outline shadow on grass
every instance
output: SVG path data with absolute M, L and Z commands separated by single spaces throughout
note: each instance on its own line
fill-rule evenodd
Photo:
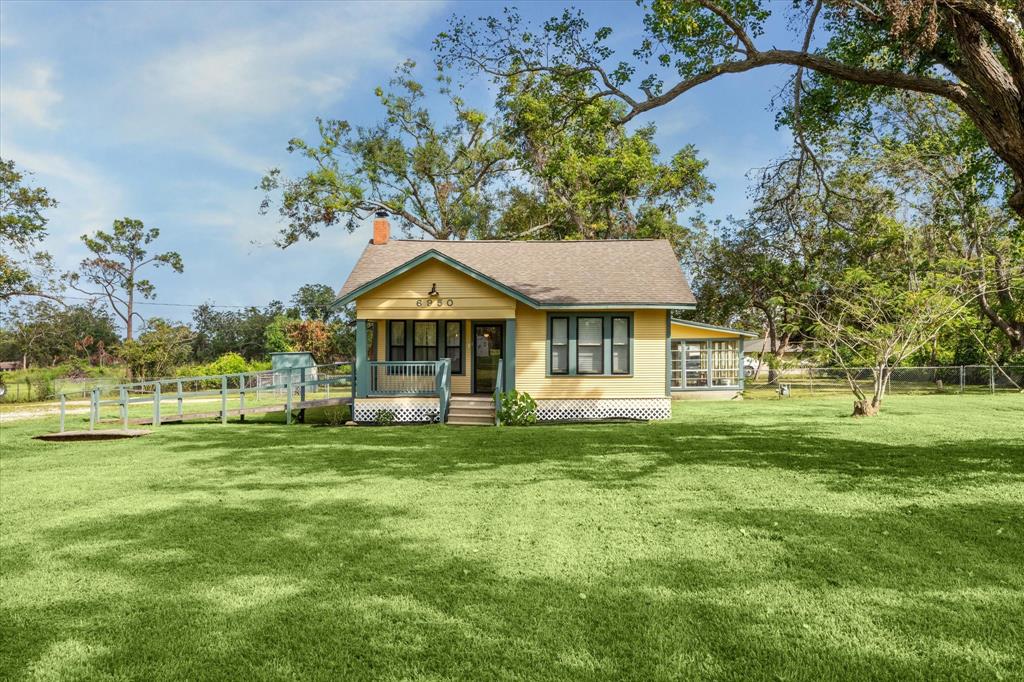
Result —
M 142 677 L 149 679 L 268 679 L 284 677 L 334 679 L 433 677 L 477 679 L 524 677 L 540 679 L 773 678 L 920 678 L 957 676 L 972 679 L 1020 673 L 1018 644 L 1024 609 L 1018 549 L 995 542 L 992 525 L 1020 513 L 1019 507 L 992 504 L 886 519 L 748 510 L 691 520 L 719 527 L 722 543 L 761 558 L 744 565 L 691 556 L 619 560 L 602 569 L 517 572 L 505 560 L 514 548 L 483 555 L 460 551 L 415 528 L 405 509 L 348 501 L 302 504 L 281 500 L 262 500 L 244 505 L 190 501 L 166 510 L 116 516 L 46 531 L 31 547 L 15 548 L 22 558 L 6 578 L 26 585 L 2 610 L 5 632 L 3 676 Z M 937 562 L 934 548 L 948 553 Z
M 440 477 L 453 474 L 529 466 L 520 478 L 513 474 L 487 484 L 512 485 L 548 480 L 580 480 L 607 487 L 636 486 L 672 467 L 696 465 L 772 469 L 817 475 L 831 491 L 864 490 L 896 494 L 927 486 L 946 487 L 1006 480 L 1007 476 L 1024 478 L 1024 440 L 1000 436 L 961 437 L 953 443 L 931 442 L 888 444 L 855 434 L 833 435 L 791 422 L 739 425 L 724 420 L 700 423 L 602 424 L 517 429 L 422 427 L 315 429 L 297 427 L 290 429 L 206 428 L 175 431 L 163 448 L 171 452 L 190 455 L 193 467 L 219 471 L 227 479 L 258 478 L 237 483 L 241 486 L 302 487 L 301 480 L 286 481 L 278 478 L 330 475 L 341 478 L 378 477 L 399 479 Z

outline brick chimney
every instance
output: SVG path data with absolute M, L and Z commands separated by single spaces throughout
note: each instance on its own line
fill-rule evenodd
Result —
M 372 243 L 376 245 L 382 245 L 388 243 L 390 236 L 390 224 L 388 218 L 388 213 L 384 211 L 378 211 L 373 222 L 373 236 Z

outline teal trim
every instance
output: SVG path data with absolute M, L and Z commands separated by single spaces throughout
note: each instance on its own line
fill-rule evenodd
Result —
M 358 319 L 356 323 L 356 353 L 354 370 L 356 379 L 355 384 L 355 397 L 359 398 L 363 398 L 367 397 L 369 384 L 369 375 L 367 339 L 367 321 L 363 319 Z
M 551 361 L 552 331 L 553 321 L 557 319 L 562 319 L 566 320 L 567 356 L 571 355 L 569 340 L 571 333 L 569 329 L 571 323 L 568 315 L 561 314 L 557 315 L 550 314 L 547 316 L 546 327 L 545 352 L 546 376 L 566 376 L 570 374 L 570 370 L 571 360 L 567 357 L 566 362 L 566 372 L 553 373 L 551 369 Z
M 738 355 L 739 389 L 744 391 L 745 381 L 745 370 L 743 362 L 744 362 L 744 340 L 741 336 L 738 341 Z
M 634 345 L 633 340 L 634 336 L 633 321 L 631 315 L 620 313 L 616 313 L 609 316 L 607 322 L 607 328 L 605 336 L 606 349 L 605 354 L 605 360 L 608 373 L 614 376 L 628 376 L 633 373 L 634 361 Z M 628 367 L 627 372 L 615 372 L 613 363 L 614 353 L 614 322 L 618 319 L 625 319 L 627 327 L 627 335 Z
M 759 334 L 753 332 L 726 327 L 696 322 L 689 320 L 685 320 L 674 318 L 670 322 L 680 324 L 700 329 L 704 329 L 714 331 L 718 331 L 735 334 L 739 336 L 744 336 L 752 338 L 758 338 Z
M 702 338 L 698 339 L 670 339 L 670 342 L 678 342 L 682 344 L 681 355 L 681 375 L 682 387 L 671 387 L 671 391 L 680 392 L 707 391 L 738 391 L 743 389 L 743 368 L 742 339 L 738 339 L 737 354 L 737 360 L 738 384 L 728 386 L 699 386 L 691 387 L 687 386 L 686 369 L 686 347 L 690 345 L 700 345 L 704 346 L 708 355 L 707 380 L 709 384 L 712 380 L 712 344 L 716 342 L 729 342 L 733 339 L 711 338 Z
M 652 309 L 679 310 L 692 310 L 696 309 L 696 304 L 682 304 L 678 303 L 666 304 L 646 304 L 631 302 L 608 302 L 596 304 L 541 304 L 534 306 L 538 310 L 569 310 L 592 311 L 600 311 L 624 309 Z
M 665 356 L 666 364 L 666 390 L 665 395 L 670 398 L 672 389 L 672 367 L 671 362 L 672 340 L 672 328 L 671 330 L 672 321 L 671 312 L 666 312 L 666 352 Z
M 634 376 L 635 326 L 633 312 L 596 312 L 588 314 L 554 313 L 549 312 L 546 323 L 545 354 L 545 376 L 550 378 L 569 377 L 607 377 L 628 378 Z M 602 318 L 603 349 L 602 353 L 603 365 L 601 373 L 578 373 L 577 368 L 577 320 L 581 317 L 597 317 Z M 629 372 L 624 374 L 613 374 L 611 368 L 611 340 L 612 318 L 626 318 L 629 330 Z M 553 319 L 567 319 L 568 335 L 568 373 L 551 373 L 551 349 L 552 323 Z
M 709 392 L 737 392 L 743 389 L 738 386 L 715 386 L 711 387 L 672 388 L 670 392 L 677 393 Z
M 515 389 L 515 378 L 516 336 L 516 320 L 512 318 L 505 319 L 505 355 L 504 360 L 505 382 L 505 391 L 510 391 Z

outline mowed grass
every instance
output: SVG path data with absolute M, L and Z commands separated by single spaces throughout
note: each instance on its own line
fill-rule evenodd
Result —
M 139 440 L 53 444 L 28 438 L 55 426 L 55 419 L 3 423 L 0 432 L 0 679 L 121 679 L 1019 679 L 1024 677 L 1024 397 L 892 397 L 878 419 L 850 419 L 850 399 L 677 404 L 672 423 L 495 428 L 420 427 L 334 428 L 263 423 L 166 426 Z

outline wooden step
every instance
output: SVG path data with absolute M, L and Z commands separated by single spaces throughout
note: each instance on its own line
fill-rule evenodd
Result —
M 494 405 L 493 399 L 485 397 L 461 396 L 452 396 L 449 404 L 452 406 L 460 406 L 464 405 L 475 406 L 485 406 L 493 409 Z
M 495 414 L 495 410 L 494 406 L 473 405 L 453 405 L 449 407 L 449 414 L 458 414 L 475 415 L 488 414 L 492 416 Z
M 454 415 L 450 413 L 447 422 L 450 425 L 494 426 L 494 417 L 493 413 L 489 415 L 484 414 L 480 415 Z

